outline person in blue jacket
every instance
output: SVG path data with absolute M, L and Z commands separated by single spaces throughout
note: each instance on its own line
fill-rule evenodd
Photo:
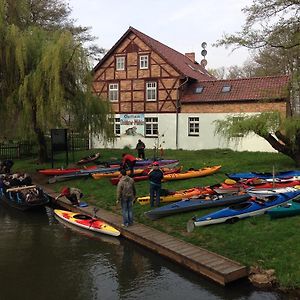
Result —
M 157 162 L 153 162 L 153 166 L 152 170 L 148 173 L 150 184 L 150 206 L 153 207 L 154 207 L 154 198 L 156 201 L 156 206 L 159 206 L 160 202 L 161 183 L 163 178 L 163 173 L 162 171 L 159 167 L 159 163 Z

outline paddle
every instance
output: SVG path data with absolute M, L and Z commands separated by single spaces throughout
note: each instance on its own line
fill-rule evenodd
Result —
M 26 186 L 20 187 L 10 188 L 6 189 L 6 192 L 12 192 L 22 190 L 36 188 L 36 185 L 29 185 L 31 186 Z
M 94 215 L 90 221 L 89 230 L 91 227 L 93 222 L 97 221 L 97 216 L 96 215 L 99 209 L 95 207 L 93 209 Z

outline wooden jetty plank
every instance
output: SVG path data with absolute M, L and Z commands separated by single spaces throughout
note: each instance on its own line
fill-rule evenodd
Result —
M 125 228 L 121 227 L 122 220 L 122 216 L 116 214 L 99 208 L 95 216 L 120 230 L 123 236 L 151 250 L 200 274 L 223 285 L 241 278 L 247 276 L 248 272 L 246 267 L 240 264 L 222 256 L 206 250 L 202 248 L 183 241 L 167 234 L 141 224 L 136 223 L 132 226 Z M 68 209 L 74 211 L 81 211 L 94 216 L 94 206 L 89 206 L 84 208 L 72 206 L 68 200 L 59 199 L 59 204 Z M 53 190 L 50 195 L 54 195 Z

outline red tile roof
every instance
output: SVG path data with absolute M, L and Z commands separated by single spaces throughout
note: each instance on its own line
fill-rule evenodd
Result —
M 94 70 L 95 72 L 102 64 L 113 52 L 116 47 L 132 32 L 154 51 L 159 55 L 176 70 L 182 75 L 198 80 L 215 80 L 214 76 L 208 73 L 208 71 L 199 64 L 191 61 L 188 57 L 167 46 L 152 38 L 132 27 L 130 27 L 125 33 L 109 51 L 95 67 Z
M 182 99 L 182 103 L 205 103 L 216 102 L 247 101 L 253 101 L 273 99 L 275 100 L 282 99 L 286 99 L 288 96 L 289 76 L 283 75 L 279 76 L 247 78 L 241 79 L 224 80 L 206 81 L 199 81 L 190 85 L 184 92 Z M 222 92 L 223 86 L 230 86 L 230 92 Z M 204 87 L 202 93 L 195 93 L 196 87 Z

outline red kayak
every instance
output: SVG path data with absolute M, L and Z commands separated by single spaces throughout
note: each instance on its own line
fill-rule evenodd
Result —
M 39 173 L 49 176 L 62 175 L 64 175 L 78 172 L 82 170 L 91 170 L 96 169 L 99 167 L 97 166 L 88 166 L 90 167 L 82 168 L 71 168 L 63 169 L 59 168 L 55 169 L 46 169 L 38 170 Z
M 135 182 L 146 180 L 148 180 L 148 174 L 150 170 L 151 169 L 145 169 L 145 172 L 140 175 L 135 175 L 137 176 L 131 177 L 133 178 Z M 161 169 L 165 175 L 168 174 L 180 173 L 182 169 L 182 165 L 181 167 L 175 168 L 170 168 L 172 169 L 166 168 L 161 168 Z M 110 180 L 113 185 L 117 185 L 120 179 L 120 177 L 114 177 L 116 178 L 111 178 Z
M 274 184 L 271 182 L 265 182 L 261 181 L 261 183 L 258 183 L 258 181 L 249 181 L 251 180 L 247 181 L 247 184 L 243 183 L 239 183 L 231 184 L 222 183 L 218 186 L 214 186 L 213 188 L 215 192 L 220 193 L 230 193 L 248 189 L 250 188 L 255 190 L 256 189 L 267 189 L 278 188 L 293 187 L 299 185 L 300 185 L 300 181 L 298 180 L 290 181 L 278 182 L 274 182 Z

